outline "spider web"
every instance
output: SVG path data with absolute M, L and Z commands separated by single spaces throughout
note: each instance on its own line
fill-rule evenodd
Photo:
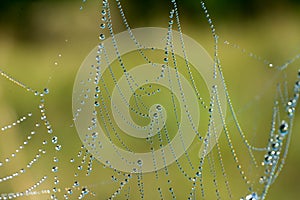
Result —
M 20 82 L 5 72 L 1 71 L 5 86 L 15 89 L 12 94 L 6 94 L 32 102 L 32 108 L 23 107 L 10 102 L 18 108 L 17 116 L 10 116 L 3 118 L 1 150 L 1 194 L 0 199 L 9 199 L 17 197 L 55 199 L 151 199 L 265 199 L 269 189 L 278 177 L 285 163 L 292 134 L 295 113 L 300 90 L 300 71 L 290 66 L 298 59 L 298 55 L 281 65 L 276 65 L 219 37 L 204 2 L 201 2 L 202 10 L 208 22 L 213 40 L 214 52 L 209 69 L 211 81 L 207 80 L 192 61 L 187 38 L 182 31 L 177 1 L 170 1 L 169 18 L 165 19 L 166 23 L 165 36 L 162 41 L 163 48 L 143 44 L 136 31 L 127 20 L 121 1 L 116 0 L 115 4 L 110 5 L 110 1 L 103 0 L 102 4 L 99 42 L 92 57 L 92 64 L 84 62 L 80 68 L 88 71 L 87 76 L 80 76 L 87 71 L 79 71 L 74 85 L 73 96 L 73 115 L 76 128 L 82 142 L 82 147 L 55 129 L 48 118 L 47 99 L 52 95 L 47 88 L 41 91 L 36 90 Z M 227 82 L 223 73 L 228 66 L 223 54 L 229 46 L 248 59 L 238 83 Z M 119 12 L 129 40 L 136 46 L 137 50 L 121 55 L 120 44 L 112 22 L 113 5 Z M 132 156 L 148 153 L 151 159 L 138 159 L 131 161 L 122 152 L 128 152 Z M 156 81 L 150 81 L 151 74 L 147 71 L 135 72 L 135 66 L 147 64 L 147 70 L 152 70 Z M 100 153 L 109 146 L 104 146 L 104 137 L 108 138 L 113 147 L 111 152 Z M 150 127 L 145 137 L 128 135 L 140 130 L 139 134 L 143 134 L 143 127 Z M 194 134 L 194 139 L 188 147 L 184 138 L 186 134 Z M 233 85 L 240 89 L 238 97 L 230 96 Z M 107 48 L 106 38 L 111 38 L 112 48 Z M 180 145 L 170 145 L 178 135 Z M 85 112 L 87 103 L 92 101 L 92 109 Z M 253 70 L 259 72 L 256 77 L 248 77 Z M 191 89 L 192 95 L 184 86 L 185 79 Z M 192 128 L 188 131 L 182 128 L 183 124 Z M 183 153 L 175 153 L 177 148 L 184 149 Z M 266 107 L 269 112 L 258 112 Z M 199 112 L 200 118 L 195 117 L 194 112 Z M 145 171 L 146 163 L 152 169 Z M 116 60 L 109 60 L 112 53 Z M 125 125 L 129 127 L 131 131 L 125 131 Z M 114 100 L 114 95 L 119 95 L 119 99 Z M 96 127 L 102 127 L 101 132 L 97 131 Z M 78 137 L 75 130 L 72 137 Z M 140 78 L 147 80 L 142 84 Z M 185 117 L 188 121 L 180 122 Z M 164 86 L 160 80 L 167 82 Z M 82 125 L 81 118 L 86 120 Z M 124 125 L 120 126 L 120 122 L 124 121 Z M 18 190 L 10 192 L 14 187 Z M 126 93 L 132 93 L 128 98 Z M 124 169 L 128 165 L 130 170 Z M 103 71 L 105 65 L 109 66 Z

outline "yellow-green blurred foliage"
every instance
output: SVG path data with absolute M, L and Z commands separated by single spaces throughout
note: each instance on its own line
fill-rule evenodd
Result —
M 100 2 L 90 2 L 84 4 L 83 10 L 78 9 L 83 4 L 79 1 L 68 1 L 53 3 L 33 1 L 27 9 L 30 24 L 21 24 L 15 23 L 22 18 L 16 16 L 22 12 L 16 11 L 3 17 L 0 29 L 0 68 L 31 87 L 41 90 L 45 87 L 50 88 L 50 94 L 46 97 L 48 114 L 56 132 L 61 138 L 64 150 L 64 157 L 69 158 L 73 151 L 77 151 L 80 144 L 72 119 L 72 89 L 77 70 L 85 57 L 98 42 Z M 233 6 L 227 6 L 223 12 L 219 6 L 216 10 L 212 5 L 208 7 L 221 42 L 227 40 L 246 49 L 248 53 L 252 52 L 278 65 L 282 64 L 300 52 L 300 9 L 289 4 L 271 2 L 267 5 L 262 6 L 263 2 L 255 2 L 264 9 L 243 17 L 243 12 L 238 12 L 233 9 L 240 9 Z M 265 66 L 261 61 L 257 61 L 244 53 L 239 49 L 225 45 L 220 45 L 220 55 L 224 73 L 233 103 L 241 120 L 241 124 L 251 139 L 255 137 L 265 139 L 263 135 L 268 133 L 255 132 L 261 128 L 269 130 L 273 100 L 274 90 L 269 91 L 269 84 L 277 84 L 271 80 L 277 74 Z M 280 176 L 269 192 L 268 199 L 298 199 L 300 193 L 299 189 L 300 149 L 298 142 L 300 138 L 300 113 L 297 109 L 294 130 L 287 162 Z M 15 86 L 2 78 L 0 78 L 0 126 L 10 122 L 20 115 L 32 108 L 32 99 Z M 182 28 L 184 33 L 192 37 L 205 47 L 213 57 L 214 44 L 209 28 L 198 1 L 198 10 L 194 11 L 189 5 L 180 10 Z M 138 17 L 129 13 L 129 22 L 132 28 L 143 26 L 167 26 L 168 10 L 159 9 L 158 5 L 150 4 L 147 18 L 143 16 L 141 10 Z M 1 157 L 12 150 L 11 148 L 22 141 L 21 130 L 18 134 L 6 141 L 5 136 L 1 135 L 0 146 Z M 117 10 L 113 10 L 113 22 L 116 33 L 125 30 Z M 15 185 L 0 186 L 0 192 L 21 187 L 22 183 Z M 124 1 L 126 9 L 131 12 L 141 8 L 128 5 Z M 291 66 L 297 69 L 300 65 L 299 61 Z M 101 174 L 93 179 L 101 179 Z M 252 140 L 257 144 L 263 144 L 258 141 Z M 27 157 L 24 152 L 22 158 Z M 21 158 L 19 163 L 24 163 Z

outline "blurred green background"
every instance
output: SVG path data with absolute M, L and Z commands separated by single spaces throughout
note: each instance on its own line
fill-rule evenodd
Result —
M 91 0 L 84 3 L 72 0 L 0 0 L 0 66 L 2 70 L 12 75 L 17 79 L 34 88 L 41 90 L 45 87 L 50 88 L 51 93 L 47 98 L 48 113 L 56 132 L 60 133 L 65 151 L 64 156 L 68 157 L 73 154 L 73 150 L 77 151 L 81 144 L 72 121 L 72 89 L 77 70 L 85 57 L 98 42 L 100 2 Z M 239 49 L 224 45 L 220 45 L 220 54 L 226 79 L 233 103 L 241 120 L 246 133 L 250 133 L 250 138 L 264 134 L 258 130 L 269 130 L 274 89 L 268 92 L 269 84 L 277 84 L 272 81 L 276 73 L 268 69 L 263 63 L 263 59 L 267 59 L 276 65 L 281 65 L 300 52 L 300 1 L 294 0 L 261 1 L 257 0 L 210 0 L 206 4 L 216 27 L 221 43 L 226 40 L 262 57 L 262 61 L 258 61 L 246 55 Z M 298 109 L 296 115 L 294 132 L 286 165 L 276 182 L 272 187 L 267 199 L 297 199 L 300 195 L 300 160 L 299 151 L 300 113 Z M 132 28 L 144 26 L 167 26 L 170 2 L 166 0 L 130 0 L 122 2 L 129 22 Z M 178 4 L 181 17 L 183 32 L 197 40 L 201 44 L 213 55 L 213 42 L 209 28 L 199 1 L 195 0 L 178 0 Z M 32 100 L 29 96 L 23 95 L 21 90 L 1 79 L 0 91 L 1 125 L 11 121 L 32 107 Z M 23 141 L 17 136 L 9 139 L 13 143 L 7 143 L 6 136 L 1 135 L 0 147 L 1 159 L 12 150 L 8 147 Z M 116 33 L 125 30 L 117 10 L 113 9 L 113 22 Z M 291 67 L 289 86 L 292 86 L 295 77 L 294 73 L 299 67 L 300 61 L 296 62 Z M 19 186 L 19 185 L 0 185 L 0 193 Z

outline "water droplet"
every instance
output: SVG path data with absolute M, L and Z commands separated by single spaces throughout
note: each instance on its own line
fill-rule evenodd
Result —
M 156 108 L 157 111 L 161 111 L 162 110 L 162 106 L 161 105 L 157 105 Z
M 80 185 L 78 181 L 75 181 L 73 185 L 74 187 L 78 187 Z
M 100 41 L 101 40 L 104 40 L 105 39 L 105 35 L 101 33 L 99 36 Z
M 103 29 L 107 26 L 103 23 L 101 25 L 100 23 L 100 28 Z
M 94 107 L 99 107 L 100 105 L 101 104 L 97 101 L 95 101 L 94 105 L 96 106 Z
M 288 123 L 287 122 L 283 120 L 281 123 L 281 125 L 279 127 L 279 132 L 281 136 L 286 136 L 284 135 L 288 134 Z
M 139 159 L 138 161 L 137 159 L 137 165 L 142 166 L 143 165 L 143 161 Z
M 54 148 L 58 151 L 60 151 L 62 147 L 61 145 L 58 145 Z
M 47 88 L 44 89 L 44 94 L 49 94 L 49 89 Z
M 54 136 L 51 141 L 52 141 L 53 144 L 56 144 L 58 140 L 59 139 L 55 136 Z
M 97 138 L 98 136 L 98 132 L 93 132 L 92 134 L 92 138 Z
M 52 172 L 57 172 L 58 171 L 58 167 L 56 166 L 55 165 L 52 169 Z
M 72 189 L 68 189 L 67 193 L 68 191 L 68 194 L 73 194 L 73 193 Z
M 247 195 L 246 198 L 242 198 L 242 200 L 258 200 L 258 196 L 257 193 L 254 193 Z

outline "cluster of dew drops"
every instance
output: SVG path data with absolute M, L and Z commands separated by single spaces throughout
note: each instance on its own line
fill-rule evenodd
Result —
M 47 117 L 46 113 L 45 100 L 45 96 L 49 94 L 49 89 L 45 88 L 42 92 L 35 90 L 15 79 L 4 71 L 0 70 L 0 74 L 1 76 L 35 96 L 40 98 L 39 104 L 37 106 L 40 113 L 38 114 L 30 112 L 20 117 L 15 121 L 9 124 L 2 126 L 1 129 L 2 135 L 9 134 L 8 131 L 16 127 L 22 123 L 29 121 L 35 115 L 39 116 L 39 120 L 34 123 L 34 130 L 29 131 L 25 139 L 20 146 L 16 148 L 15 151 L 8 156 L 2 161 L 0 161 L 0 167 L 2 169 L 18 158 L 18 154 L 20 154 L 26 147 L 30 145 L 34 137 L 35 137 L 42 132 L 39 129 L 43 126 L 45 127 L 49 136 L 52 137 L 52 143 L 56 151 L 61 151 L 61 145 L 57 143 L 57 137 L 53 135 L 53 129 L 51 124 Z M 34 166 L 38 164 L 38 162 L 42 157 L 46 157 L 46 146 L 49 145 L 48 140 L 43 140 L 40 147 L 37 152 L 31 160 L 27 162 L 25 166 L 8 175 L 0 177 L 0 183 L 4 184 L 10 181 L 14 181 L 14 179 L 24 174 Z M 48 194 L 51 192 L 49 190 L 45 190 L 37 191 L 38 187 L 44 183 L 49 177 L 46 175 L 40 177 L 38 181 L 23 191 L 19 192 L 7 193 L 0 193 L 0 199 L 11 199 L 25 196 L 43 194 Z
M 13 199 L 22 197 L 39 196 L 42 198 L 46 198 L 49 194 L 51 199 L 58 199 L 55 193 L 60 193 L 65 191 L 64 199 L 69 199 L 68 195 L 73 194 L 73 190 L 80 190 L 79 199 L 81 199 L 89 193 L 89 191 L 85 186 L 80 186 L 79 181 L 75 180 L 72 186 L 68 188 L 60 189 L 59 185 L 60 183 L 60 177 L 55 175 L 59 170 L 58 164 L 60 160 L 62 146 L 59 142 L 59 137 L 55 135 L 55 132 L 47 116 L 46 99 L 50 92 L 48 88 L 46 88 L 42 91 L 35 90 L 12 77 L 4 71 L 0 70 L 0 75 L 17 86 L 30 93 L 39 100 L 36 106 L 39 113 L 29 112 L 27 114 L 20 117 L 12 123 L 5 125 L 1 127 L 1 135 L 9 134 L 8 131 L 23 123 L 33 123 L 33 128 L 29 133 L 25 133 L 27 136 L 20 146 L 12 153 L 3 160 L 0 160 L 0 170 L 4 168 L 11 163 L 12 163 L 17 159 L 19 154 L 25 149 L 29 148 L 33 139 L 38 136 L 43 138 L 37 152 L 30 161 L 29 160 L 25 166 L 8 175 L 0 176 L 0 184 L 5 184 L 9 182 L 13 183 L 16 178 L 26 174 L 26 172 L 34 170 L 36 166 L 40 166 L 41 164 L 40 160 L 44 157 L 48 159 L 52 157 L 52 161 L 53 165 L 48 168 L 48 173 L 39 177 L 39 180 L 27 188 L 22 191 L 7 192 L 9 191 L 0 192 L 0 200 Z M 43 184 L 54 185 L 52 189 L 39 189 Z M 82 164 L 86 158 L 86 155 L 83 155 L 83 151 L 78 152 L 78 158 L 83 157 Z M 91 171 L 91 163 L 92 157 L 90 157 L 88 171 Z M 54 151 L 54 156 L 47 155 L 48 150 L 52 155 Z M 82 170 L 82 166 L 78 166 L 78 170 Z M 30 119 L 37 116 L 37 119 Z M 74 162 L 73 157 L 70 162 Z M 50 176 L 52 172 L 55 176 Z M 40 176 L 38 173 L 36 176 Z
M 269 141 L 266 148 L 256 148 L 250 145 L 242 131 L 240 133 L 245 144 L 249 150 L 252 157 L 254 157 L 252 151 L 265 151 L 266 153 L 263 161 L 261 164 L 265 169 L 265 174 L 259 178 L 259 183 L 263 185 L 263 190 L 260 194 L 249 187 L 250 192 L 251 193 L 240 199 L 245 200 L 250 200 L 265 199 L 267 193 L 270 187 L 278 176 L 284 165 L 289 145 L 289 141 L 291 136 L 291 128 L 293 124 L 294 115 L 299 97 L 300 87 L 300 70 L 298 73 L 298 79 L 295 84 L 292 98 L 285 102 L 275 101 L 272 124 L 272 128 L 270 132 Z M 215 47 L 216 51 L 215 55 L 217 64 L 216 66 L 220 64 L 218 58 L 217 46 L 218 36 L 211 19 L 203 1 L 201 4 L 207 19 L 210 25 L 212 33 L 216 43 Z M 110 20 L 106 17 L 107 13 L 106 9 L 109 9 L 108 1 L 104 0 L 101 20 L 103 21 L 99 28 L 104 29 L 108 26 L 110 29 L 112 25 L 104 23 Z M 245 175 L 241 165 L 238 160 L 237 156 L 234 151 L 233 146 L 230 141 L 228 144 L 232 150 L 232 154 L 239 170 L 243 180 L 245 180 L 246 184 L 250 185 L 250 182 Z M 174 3 L 174 8 L 170 13 L 169 29 L 173 24 L 173 17 L 176 13 L 177 18 L 177 3 L 173 0 L 170 2 Z M 117 4 L 120 10 L 126 28 L 130 31 L 130 28 L 123 11 L 119 0 L 116 0 Z M 279 107 L 283 104 L 285 105 L 286 117 L 288 119 L 281 120 L 279 114 Z M 261 58 L 250 52 L 249 56 L 261 61 Z M 270 68 L 275 67 L 269 61 L 263 60 L 264 64 L 267 64 Z M 102 41 L 106 38 L 104 33 L 100 33 L 99 36 L 100 41 Z M 232 110 L 233 110 L 229 96 L 227 95 L 227 99 Z M 170 192 L 175 199 L 175 193 L 171 187 Z M 224 79 L 220 71 L 224 84 L 224 90 L 227 90 Z M 201 170 L 197 173 L 201 183 Z M 101 52 L 103 47 L 100 43 L 98 51 Z M 162 77 L 166 66 L 162 65 Z M 168 63 L 168 59 L 166 55 L 163 62 Z M 162 198 L 162 192 L 160 188 L 157 189 Z M 276 123 L 276 119 L 280 119 L 281 123 Z M 95 100 L 95 107 L 100 103 Z M 95 59 L 100 62 L 99 56 Z M 289 61 L 286 65 L 292 64 Z M 226 137 L 230 140 L 229 134 Z M 122 190 L 123 181 L 120 188 Z M 245 49 L 241 52 L 245 53 Z M 182 174 L 186 174 L 184 170 Z M 195 180 L 198 178 L 190 178 Z M 165 54 L 168 55 L 168 50 Z M 226 128 L 225 122 L 223 125 Z M 282 157 L 279 156 L 283 153 Z M 180 24 L 178 24 L 178 25 L 180 29 Z M 188 197 L 192 199 L 192 196 Z

